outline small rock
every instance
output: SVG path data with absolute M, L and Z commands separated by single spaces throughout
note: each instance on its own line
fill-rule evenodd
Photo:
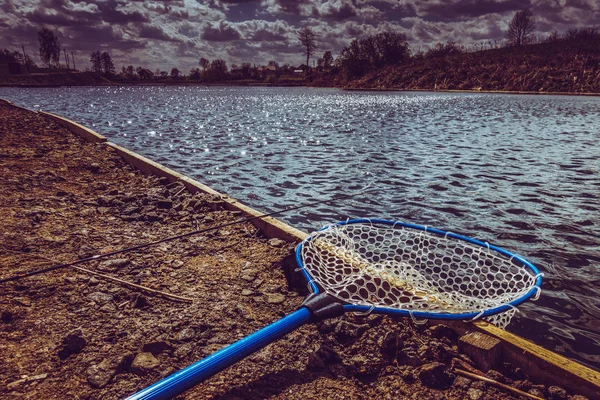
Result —
M 192 352 L 193 348 L 191 343 L 185 343 L 179 347 L 175 350 L 174 354 L 178 359 L 182 359 L 186 357 Z
M 382 353 L 393 356 L 397 354 L 398 350 L 403 347 L 403 341 L 401 337 L 398 332 L 388 332 L 383 338 L 380 345 Z
M 71 284 L 73 284 L 77 283 L 78 279 L 76 277 L 70 276 L 66 278 L 65 277 L 65 281 Z
M 181 268 L 184 264 L 184 262 L 180 260 L 173 260 L 171 264 L 171 267 L 175 269 L 177 269 Z
M 155 212 L 148 212 L 144 213 L 144 219 L 149 222 L 158 221 L 162 220 L 162 218 Z
M 65 360 L 67 358 L 71 355 L 80 353 L 87 344 L 87 341 L 83 338 L 82 333 L 79 329 L 67 335 L 63 340 L 62 347 L 59 351 L 58 355 L 61 360 Z
M 359 325 L 355 324 L 342 320 L 337 325 L 334 331 L 337 339 L 341 342 L 346 342 L 356 340 L 362 336 L 365 331 L 370 327 L 366 324 Z
M 187 341 L 192 339 L 195 337 L 196 333 L 194 329 L 190 327 L 187 327 L 178 333 L 175 339 L 177 341 Z
M 151 305 L 145 297 L 141 295 L 138 295 L 136 298 L 135 302 L 134 307 L 139 309 L 148 307 Z
M 124 355 L 109 359 L 107 358 L 103 360 L 98 364 L 91 365 L 86 372 L 87 379 L 91 386 L 95 388 L 102 388 L 107 385 L 110 381 L 127 362 L 132 357 L 131 353 L 122 354 Z
M 484 394 L 482 390 L 477 389 L 473 388 L 471 388 L 467 390 L 467 393 L 468 399 L 473 400 L 479 400 L 483 395 Z
M 287 242 L 278 238 L 273 238 L 267 241 L 270 246 L 280 248 L 286 245 Z
M 460 388 L 465 389 L 469 387 L 471 383 L 471 380 L 465 377 L 461 376 L 457 376 L 454 381 L 453 386 L 457 388 Z
M 243 291 L 242 289 L 241 295 L 244 296 L 249 296 L 253 294 L 253 291 L 248 289 L 244 289 Z
M 65 196 L 68 194 L 66 191 L 60 190 L 56 192 L 56 196 L 60 197 Z
M 548 389 L 548 394 L 549 400 L 565 400 L 568 398 L 567 393 L 563 388 L 556 386 L 550 386 Z
M 340 355 L 332 348 L 325 345 L 322 345 L 320 348 L 309 356 L 307 367 L 315 369 L 316 368 L 322 368 L 329 364 L 340 363 L 341 359 Z
M 406 348 L 398 352 L 397 360 L 400 365 L 405 365 L 409 366 L 416 367 L 422 364 L 421 360 L 413 349 L 409 348 Z
M 101 168 L 99 164 L 97 163 L 91 163 L 89 167 L 90 171 L 95 174 L 99 173 Z
M 135 373 L 139 375 L 145 375 L 153 369 L 160 365 L 159 360 L 154 357 L 151 353 L 147 352 L 137 353 L 131 365 L 131 370 Z
M 444 389 L 450 387 L 455 377 L 446 370 L 446 366 L 444 364 L 437 362 L 431 362 L 433 363 L 426 364 L 422 366 L 418 374 L 420 380 L 423 385 L 432 388 L 440 389 Z
M 98 304 L 105 304 L 109 302 L 113 301 L 114 298 L 112 294 L 100 292 L 94 292 L 90 294 L 87 297 L 92 300 Z
M 173 350 L 173 346 L 168 343 L 164 341 L 154 341 L 156 342 L 152 342 L 144 344 L 143 348 L 143 352 L 149 352 L 153 354 L 153 355 L 157 355 L 163 352 L 167 351 L 171 351 Z
M 116 259 L 103 261 L 98 267 L 98 270 L 111 272 L 117 269 L 118 268 L 122 268 L 126 266 L 130 263 L 129 259 L 122 258 L 124 259 Z
M 137 206 L 133 205 L 135 206 L 130 206 L 125 208 L 121 213 L 121 214 L 130 216 L 136 214 L 140 215 L 139 214 L 141 210 L 141 208 Z
M 284 302 L 285 300 L 285 296 L 281 294 L 277 293 L 268 293 L 267 296 L 267 300 L 266 298 L 267 303 L 272 304 L 280 304 Z
M 256 277 L 256 274 L 250 273 L 246 273 L 242 275 L 241 278 L 242 279 L 248 282 L 249 282 L 253 281 Z
M 451 340 L 455 340 L 457 338 L 457 334 L 449 327 L 445 325 L 441 324 L 430 326 L 429 330 L 431 337 L 438 338 L 447 338 Z
M 172 200 L 163 198 L 164 199 L 159 199 L 156 204 L 159 209 L 171 209 L 173 205 L 173 201 Z
M 88 245 L 84 245 L 80 247 L 78 254 L 78 258 L 81 259 L 87 258 L 91 257 L 95 255 L 97 251 L 92 247 Z
M 88 285 L 93 286 L 95 286 L 99 284 L 100 282 L 97 278 L 93 277 L 91 277 L 88 281 Z
M 12 322 L 14 318 L 14 314 L 10 311 L 2 311 L 1 315 L 0 316 L 0 320 L 4 323 L 8 323 Z

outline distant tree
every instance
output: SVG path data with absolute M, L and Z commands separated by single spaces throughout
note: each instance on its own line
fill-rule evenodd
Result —
M 158 67 L 154 72 L 155 77 L 156 77 L 160 76 L 161 71 Z
M 177 79 L 179 78 L 181 74 L 179 70 L 176 68 L 172 68 L 170 75 L 171 78 L 173 79 Z
M 245 78 L 249 78 L 251 73 L 252 66 L 250 63 L 246 62 L 241 64 L 241 72 L 243 77 Z
M 406 61 L 410 55 L 406 36 L 402 34 L 384 32 L 362 39 L 356 39 L 352 41 L 349 47 L 343 49 L 336 62 L 340 67 L 345 76 L 350 79 L 361 76 L 369 70 L 381 68 L 386 66 L 399 65 Z
M 163 80 L 164 79 L 168 78 L 169 75 L 167 71 L 162 71 L 160 72 L 160 76 Z
M 39 54 L 43 62 L 49 67 L 50 67 L 52 63 L 58 64 L 60 56 L 60 52 L 61 48 L 58 38 L 53 32 L 47 28 L 44 28 L 38 32 L 38 41 L 40 46 L 39 50 Z
M 199 68 L 192 68 L 190 71 L 189 79 L 192 80 L 199 80 L 201 76 Z
M 520 46 L 529 43 L 533 37 L 532 33 L 536 27 L 532 12 L 528 9 L 519 11 L 515 14 L 509 25 L 509 29 L 507 33 L 507 38 L 510 44 L 514 46 Z
M 437 43 L 434 47 L 428 50 L 425 56 L 430 58 L 443 57 L 459 54 L 465 53 L 465 49 L 463 46 L 459 45 L 452 41 L 448 41 L 446 44 L 441 43 Z
M 305 26 L 299 31 L 298 35 L 298 39 L 300 40 L 302 47 L 302 52 L 306 57 L 306 73 L 308 77 L 309 71 L 309 61 L 311 56 L 313 55 L 316 48 L 316 35 L 309 26 Z
M 91 53 L 90 58 L 90 63 L 92 64 L 91 71 L 99 74 L 103 72 L 102 64 L 102 56 L 99 50 L 95 52 Z
M 323 56 L 322 59 L 322 64 L 324 68 L 329 68 L 332 66 L 333 62 L 333 57 L 331 51 L 326 51 Z
M 199 63 L 200 67 L 204 68 L 203 69 L 203 72 L 206 72 L 207 67 L 208 69 L 209 63 L 210 63 L 208 59 L 202 57 L 201 59 L 200 57 Z
M 4 49 L 0 50 L 0 62 L 7 63 L 21 63 L 22 56 L 17 52 L 15 51 L 11 51 L 7 49 Z
M 131 65 L 130 65 L 126 67 L 127 77 L 130 79 L 134 79 L 135 71 L 134 67 Z
M 210 76 L 213 80 L 221 80 L 225 79 L 228 71 L 228 69 L 225 61 L 221 59 L 216 59 L 211 62 L 208 68 L 208 72 Z
M 279 66 L 278 62 L 274 60 L 270 60 L 268 63 L 269 66 L 273 66 L 277 68 L 279 68 Z
M 101 65 L 102 69 L 102 72 L 107 75 L 113 75 L 115 72 L 115 67 L 113 63 L 112 59 L 109 53 L 105 52 L 103 52 L 100 56 Z

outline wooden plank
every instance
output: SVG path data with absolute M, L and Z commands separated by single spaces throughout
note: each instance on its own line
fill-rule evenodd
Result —
M 472 324 L 481 331 L 502 341 L 503 349 L 503 360 L 521 368 L 524 372 L 532 378 L 543 382 L 549 385 L 555 384 L 570 389 L 573 393 L 585 395 L 591 399 L 600 399 L 600 372 L 594 370 L 571 360 L 484 321 L 477 321 Z

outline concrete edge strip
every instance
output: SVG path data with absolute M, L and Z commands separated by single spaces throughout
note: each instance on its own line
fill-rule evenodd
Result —
M 600 373 L 506 331 L 484 322 L 452 324 L 459 331 L 466 331 L 475 328 L 485 333 L 498 338 L 503 342 L 504 358 L 508 361 L 517 362 L 527 375 L 534 376 L 540 376 L 539 371 L 548 372 L 542 377 L 552 383 L 559 382 L 576 394 L 584 394 L 591 399 L 600 399 Z M 257 216 L 262 214 L 238 201 L 186 176 L 111 142 L 107 142 L 106 138 L 70 120 L 48 113 L 40 112 L 54 119 L 58 118 L 63 126 L 90 142 L 102 141 L 115 150 L 126 162 L 144 173 L 168 178 L 170 182 L 181 181 L 193 194 L 198 191 L 218 197 L 224 207 L 229 210 L 241 212 L 250 216 Z M 307 237 L 307 234 L 272 217 L 253 220 L 254 225 L 261 229 L 267 237 L 273 237 L 292 242 L 300 241 Z M 551 378 L 561 377 L 553 382 Z
M 65 118 L 51 113 L 43 111 L 39 111 L 39 113 L 46 116 L 50 118 L 62 126 L 70 130 L 74 133 L 86 140 L 87 142 L 98 143 L 107 142 L 107 138 L 73 121 L 69 120 Z

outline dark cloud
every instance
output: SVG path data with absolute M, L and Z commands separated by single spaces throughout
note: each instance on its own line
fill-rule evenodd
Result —
M 99 50 L 111 52 L 117 65 L 137 63 L 151 67 L 188 69 L 197 66 L 199 57 L 226 59 L 228 64 L 245 62 L 262 63 L 274 59 L 281 63 L 299 64 L 303 61 L 296 34 L 301 26 L 310 26 L 317 34 L 318 54 L 330 50 L 337 54 L 354 39 L 386 31 L 406 34 L 412 49 L 426 48 L 451 39 L 468 47 L 482 42 L 503 40 L 508 23 L 516 11 L 527 7 L 532 10 L 537 24 L 536 34 L 543 36 L 555 30 L 561 33 L 572 28 L 597 25 L 600 18 L 600 2 L 596 0 L 312 0 L 198 0 L 194 1 L 60 0 L 0 0 L 0 48 L 19 49 L 22 43 L 37 58 L 37 32 L 45 25 L 56 32 L 62 45 L 75 52 L 76 58 L 88 62 L 90 52 Z
M 425 17 L 440 20 L 449 20 L 464 19 L 482 16 L 487 14 L 502 13 L 509 11 L 521 10 L 530 7 L 531 5 L 529 0 L 460 0 L 456 1 L 438 1 L 424 4 L 420 8 Z
M 222 20 L 219 24 L 211 25 L 207 26 L 202 34 L 202 39 L 209 41 L 219 42 L 223 42 L 235 40 L 240 39 L 241 37 L 240 33 L 235 29 Z
M 173 38 L 164 32 L 162 28 L 152 25 L 147 24 L 143 24 L 139 32 L 139 35 L 141 38 L 145 38 L 165 41 L 170 42 L 178 42 L 182 40 L 177 39 Z
M 319 16 L 336 21 L 341 21 L 357 16 L 357 12 L 353 4 L 349 2 L 345 2 L 338 6 L 335 4 L 328 4 L 325 12 L 318 12 L 316 16 Z
M 312 2 L 309 0 L 276 0 L 276 3 L 280 6 L 281 10 L 287 13 L 300 14 L 301 6 L 306 5 Z

